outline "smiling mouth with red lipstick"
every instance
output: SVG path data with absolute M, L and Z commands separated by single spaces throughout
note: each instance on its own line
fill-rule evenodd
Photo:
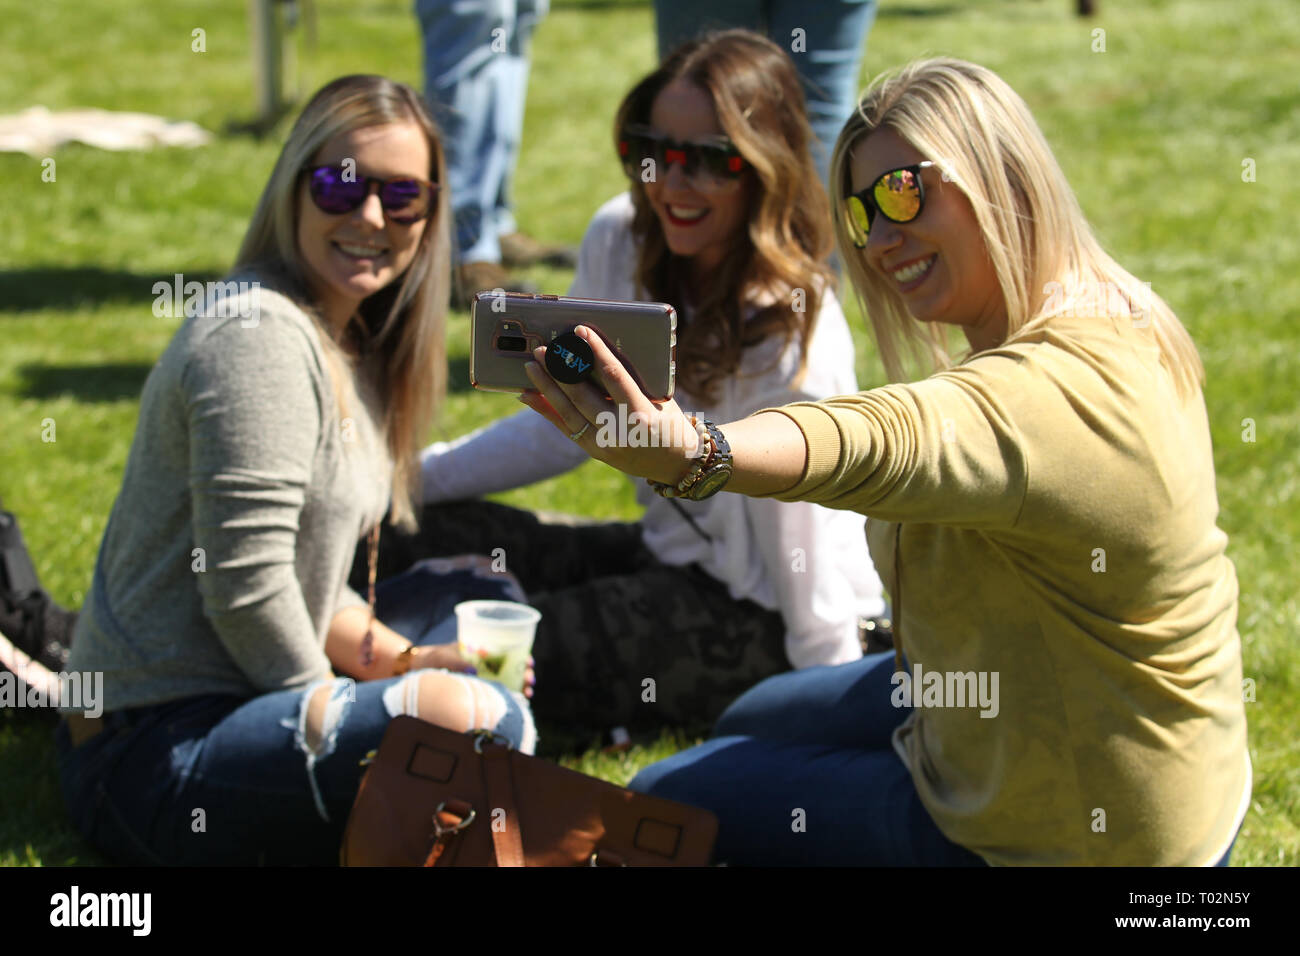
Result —
M 676 226 L 685 227 L 694 226 L 706 218 L 710 211 L 707 207 L 684 206 L 666 203 L 663 208 L 668 221 Z

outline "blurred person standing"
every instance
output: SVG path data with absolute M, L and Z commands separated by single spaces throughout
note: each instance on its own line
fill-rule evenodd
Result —
M 876 15 L 878 0 L 654 0 L 660 58 L 680 44 L 707 30 L 743 27 L 765 35 L 791 55 L 803 85 L 809 121 L 816 138 L 811 148 L 821 182 L 827 182 L 831 146 L 854 109 L 866 39 Z
M 517 230 L 510 193 L 522 133 L 529 68 L 528 50 L 533 31 L 549 10 L 549 0 L 414 0 L 424 39 L 425 95 L 444 134 L 454 218 L 454 243 L 458 254 L 452 304 L 464 307 L 476 292 L 497 288 L 536 293 L 537 287 L 508 273 L 507 269 L 543 264 L 576 268 L 576 250 L 568 246 L 543 244 Z

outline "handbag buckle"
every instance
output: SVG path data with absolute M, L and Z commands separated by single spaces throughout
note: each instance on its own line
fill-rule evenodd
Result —
M 506 737 L 494 731 L 487 729 L 474 730 L 474 749 L 477 754 L 482 754 L 485 741 L 489 743 L 496 743 L 508 748 L 510 747 L 510 740 Z
M 441 801 L 436 808 L 432 820 L 434 833 L 439 838 L 445 835 L 462 831 L 472 824 L 476 816 L 476 811 L 470 806 L 468 813 L 453 826 L 443 826 L 439 820 L 439 814 L 443 813 L 447 806 L 447 801 Z

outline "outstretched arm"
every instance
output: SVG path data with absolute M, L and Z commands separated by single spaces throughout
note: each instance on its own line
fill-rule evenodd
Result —
M 1080 424 L 1077 437 L 1088 441 L 1097 429 L 1075 409 L 1052 372 L 1027 359 L 1033 344 L 990 351 L 962 365 L 911 384 L 886 386 L 862 393 L 788 405 L 720 426 L 733 452 L 733 477 L 724 489 L 752 496 L 808 501 L 892 521 L 916 521 L 984 528 L 1015 525 L 1027 493 L 1029 466 L 1025 430 L 1040 437 L 1037 444 L 1059 443 L 1062 429 Z M 655 404 L 645 397 L 596 335 L 587 336 L 611 402 L 593 385 L 566 386 L 554 382 L 540 365 L 529 364 L 527 371 L 540 392 L 527 395 L 527 402 L 568 434 L 623 405 L 666 434 L 681 433 L 683 414 L 674 402 Z M 684 478 L 697 440 L 693 429 L 685 428 L 687 447 L 603 447 L 597 429 L 589 428 L 578 441 L 584 451 L 622 471 L 667 483 Z M 1070 485 L 1070 466 L 1040 467 L 1040 483 Z M 549 413 L 542 403 L 544 397 L 556 407 Z
M 592 347 L 597 375 L 611 399 L 590 383 L 567 385 L 555 382 L 544 369 L 544 349 L 535 351 L 537 361 L 525 367 L 537 391 L 525 393 L 521 400 L 569 436 L 590 425 L 576 442 L 590 456 L 630 475 L 674 484 L 687 474 L 698 439 L 675 401 L 653 402 L 644 395 L 618 359 L 610 352 L 598 335 L 581 326 L 575 331 Z M 802 477 L 808 460 L 804 434 L 788 416 L 768 412 L 730 423 L 718 423 L 732 450 L 734 475 L 724 490 L 755 496 L 775 494 L 793 487 Z M 654 434 L 684 436 L 684 444 L 654 447 L 633 447 L 599 441 L 601 430 L 598 418 L 603 412 L 618 417 L 618 406 L 625 406 L 629 422 L 637 414 Z

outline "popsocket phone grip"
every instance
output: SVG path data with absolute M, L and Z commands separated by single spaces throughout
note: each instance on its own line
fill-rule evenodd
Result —
M 591 379 L 594 361 L 594 355 L 589 345 L 575 333 L 567 332 L 556 336 L 547 347 L 545 363 L 548 372 L 556 381 L 566 384 L 576 384 Z

